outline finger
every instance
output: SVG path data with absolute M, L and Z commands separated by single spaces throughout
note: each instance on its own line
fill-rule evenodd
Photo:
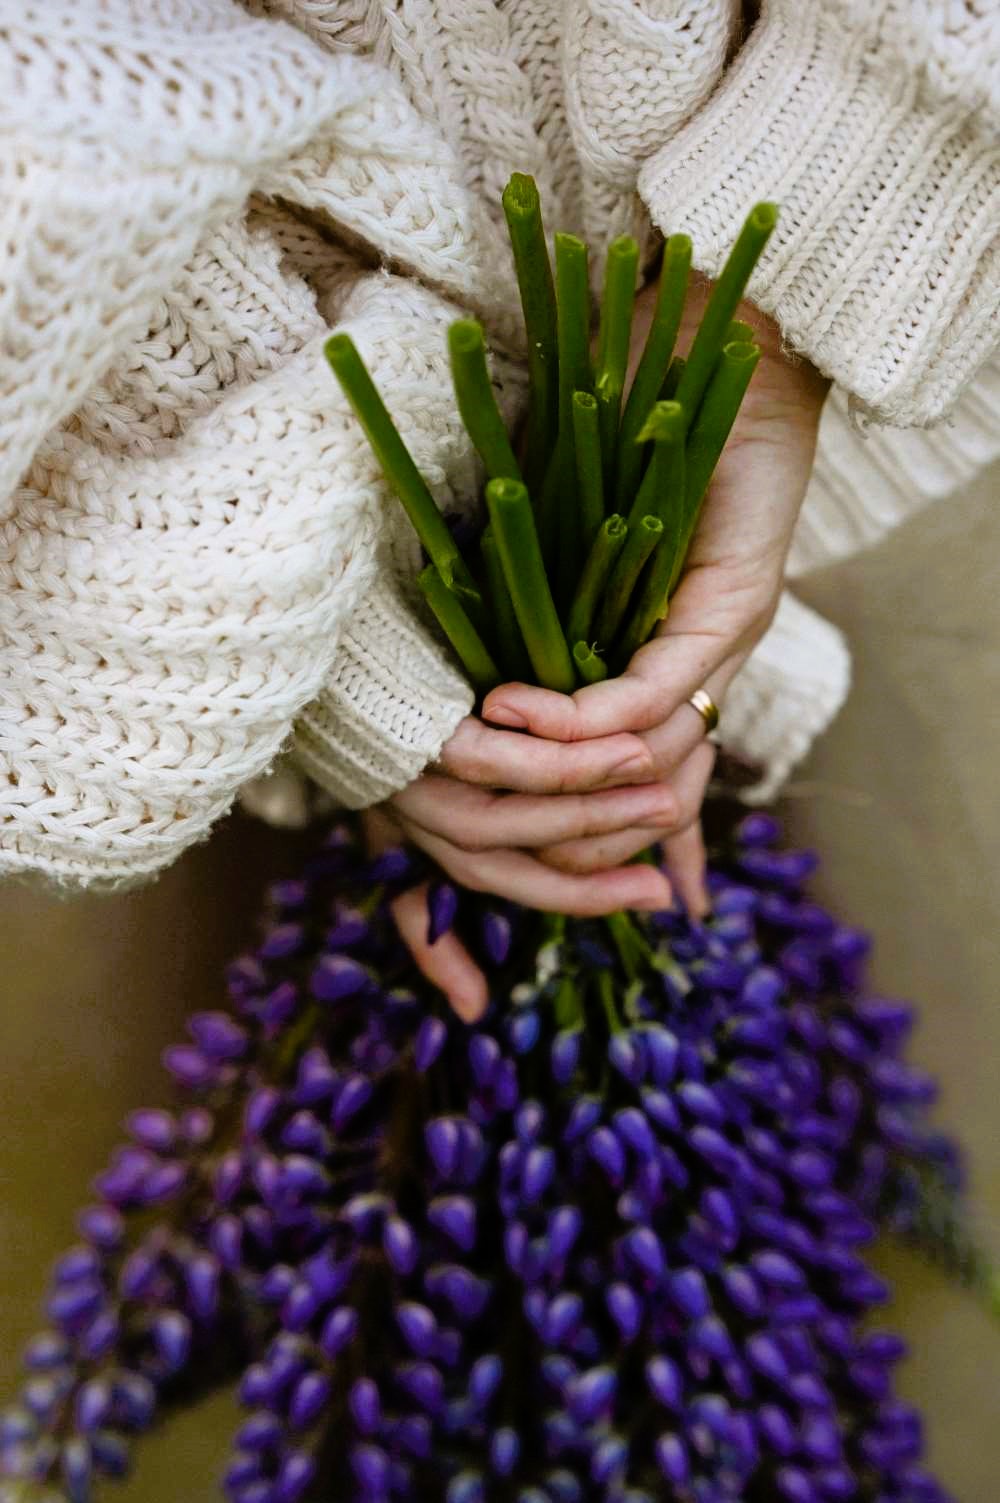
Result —
M 427 942 L 428 916 L 427 883 L 408 890 L 392 901 L 391 910 L 398 930 L 418 967 L 430 983 L 444 993 L 450 1005 L 462 1021 L 469 1023 L 477 1022 L 485 1013 L 488 1003 L 488 985 L 484 974 L 457 937 L 451 932 L 443 934 L 432 945 Z
M 659 725 L 644 733 L 642 738 L 652 753 L 657 779 L 674 781 L 679 769 L 688 759 L 697 747 L 706 741 L 707 729 L 703 714 L 686 700 Z M 723 668 L 708 678 L 703 686 L 722 714 L 727 689 L 741 664 L 731 659 Z
M 648 780 L 652 775 L 652 758 L 644 743 L 636 735 L 620 734 L 572 747 L 551 741 L 494 730 L 472 717 L 465 718 L 443 748 L 437 764 L 440 769 L 466 782 L 481 786 L 534 794 L 566 793 Z
M 584 917 L 604 915 L 628 908 L 651 910 L 669 906 L 672 898 L 669 883 L 663 873 L 649 866 L 627 866 L 605 870 L 594 876 L 579 876 L 560 873 L 525 852 L 502 850 L 474 853 L 464 851 L 445 840 L 406 823 L 408 834 L 456 880 L 472 890 L 491 893 L 543 911 L 560 912 Z
M 599 873 L 626 863 L 639 853 L 664 840 L 665 832 L 654 827 L 637 825 L 615 833 L 590 839 L 564 842 L 544 848 L 538 852 L 539 858 L 557 870 L 568 873 L 579 874 Z
M 623 674 L 582 688 L 570 696 L 521 684 L 502 686 L 488 694 L 482 709 L 483 719 L 496 723 L 521 726 L 533 735 L 552 741 L 576 742 L 630 731 L 643 733 L 663 723 L 711 678 L 723 694 L 749 651 L 741 633 L 729 623 L 686 630 L 671 615 L 651 641 L 637 651 Z
M 600 835 L 643 823 L 662 830 L 676 825 L 678 815 L 677 800 L 670 787 L 660 782 L 573 795 L 498 794 L 434 774 L 426 774 L 393 797 L 393 808 L 428 831 L 442 835 L 466 850 L 519 847 L 531 848 L 571 839 Z
M 710 905 L 706 882 L 707 860 L 700 818 L 696 820 L 685 829 L 669 837 L 663 844 L 664 859 L 675 891 L 692 918 L 703 919 L 709 911 Z
M 594 838 L 562 842 L 538 851 L 540 859 L 562 871 L 581 873 L 598 872 L 608 867 L 620 865 L 652 844 L 671 838 L 673 834 L 688 827 L 698 816 L 714 763 L 715 748 L 703 738 L 686 759 L 673 780 L 673 791 L 676 799 L 677 817 L 673 830 L 669 832 L 649 826 L 640 826 Z

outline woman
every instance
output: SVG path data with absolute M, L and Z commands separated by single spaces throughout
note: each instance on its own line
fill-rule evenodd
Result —
M 689 697 L 700 687 L 725 708 L 725 742 L 764 768 L 769 793 L 836 710 L 847 688 L 847 660 L 838 634 L 780 589 L 830 380 L 860 412 L 897 426 L 943 419 L 982 370 L 997 341 L 997 22 L 979 7 L 769 3 L 749 28 L 728 0 L 619 0 L 612 5 L 474 0 L 397 11 L 313 0 L 110 0 L 85 8 L 58 3 L 5 7 L 2 497 L 7 541 L 0 594 L 7 688 L 0 868 L 81 884 L 152 875 L 198 838 L 283 749 L 342 806 L 377 807 L 460 879 L 540 906 L 595 912 L 664 902 L 665 878 L 623 863 L 655 833 L 666 835 L 675 885 L 694 907 L 701 901 L 697 815 L 712 761 Z M 564 700 L 523 688 L 498 690 L 475 719 L 470 691 L 412 601 L 415 544 L 386 507 L 367 449 L 319 355 L 332 324 L 352 330 L 441 500 L 467 505 L 475 479 L 446 378 L 442 330 L 458 306 L 484 318 L 493 339 L 496 381 L 513 415 L 522 391 L 515 294 L 499 228 L 499 188 L 513 166 L 537 175 L 551 224 L 580 230 L 597 246 L 624 229 L 690 229 L 700 272 L 714 274 L 750 199 L 780 198 L 782 222 L 750 288 L 765 360 L 712 494 L 668 625 L 619 680 Z M 796 546 L 800 568 L 840 554 L 942 486 L 883 479 L 880 514 L 820 483 Z M 453 944 L 421 958 L 467 1016 L 482 1007 L 482 981 Z M 980 376 L 990 448 L 1000 403 Z M 418 944 L 413 912 L 399 921 Z

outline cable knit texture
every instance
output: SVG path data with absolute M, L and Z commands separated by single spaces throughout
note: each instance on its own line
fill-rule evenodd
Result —
M 993 0 L 763 0 L 760 22 L 711 103 L 642 168 L 639 187 L 660 227 L 689 229 L 702 270 L 716 273 L 751 201 L 766 196 L 781 204 L 781 221 L 749 287 L 751 299 L 778 319 L 788 340 L 882 421 L 903 425 L 925 424 L 941 418 L 996 345 L 1000 268 L 1000 18 Z
M 924 7 L 906 35 L 893 5 L 772 5 L 734 63 L 736 0 L 75 0 L 0 0 L 0 870 L 111 884 L 155 872 L 208 830 L 242 788 L 277 764 L 289 788 L 288 751 L 340 804 L 363 806 L 404 785 L 432 759 L 471 704 L 471 693 L 412 590 L 420 553 L 321 357 L 332 327 L 352 332 L 440 504 L 453 511 L 474 506 L 481 478 L 456 414 L 445 364 L 444 328 L 459 311 L 481 316 L 490 334 L 496 393 L 512 421 L 524 397 L 520 320 L 497 196 L 512 168 L 536 173 L 551 225 L 587 234 L 597 247 L 625 228 L 650 231 L 638 187 L 665 227 L 689 225 L 710 268 L 749 198 L 773 190 L 787 204 L 782 230 L 756 292 L 794 341 L 838 376 L 848 397 L 904 422 L 941 413 L 987 352 L 995 258 L 996 86 L 990 25 L 966 6 Z M 846 656 L 830 629 L 790 600 L 727 705 L 726 737 L 767 763 L 771 787 L 834 711 L 847 686 Z M 793 561 L 810 567 L 875 536 L 915 503 L 892 479 L 912 472 L 871 438 L 864 462 L 821 457 Z M 995 440 L 1000 394 L 995 380 L 961 421 L 961 460 L 928 435 L 938 462 L 916 502 L 966 471 Z M 883 481 L 858 502 L 854 477 L 873 456 Z M 828 422 L 837 444 L 863 448 L 839 406 Z M 870 159 L 845 129 L 869 108 Z M 843 174 L 830 173 L 839 142 L 848 144 Z

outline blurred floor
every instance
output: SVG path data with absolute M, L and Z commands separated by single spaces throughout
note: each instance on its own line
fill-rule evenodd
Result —
M 801 594 L 844 627 L 856 651 L 856 685 L 850 704 L 797 780 L 787 804 L 793 831 L 823 851 L 822 893 L 844 916 L 868 923 L 877 933 L 876 977 L 882 988 L 921 999 L 924 1016 L 914 1051 L 944 1082 L 942 1120 L 968 1144 L 984 1226 L 1000 1254 L 1000 1014 L 995 991 L 1000 968 L 1000 547 L 998 470 L 965 496 L 913 522 L 885 548 L 811 581 Z M 114 1141 L 124 1111 L 161 1096 L 160 1049 L 179 1034 L 185 1012 L 217 1003 L 219 967 L 246 934 L 262 881 L 294 865 L 296 842 L 235 817 L 151 888 L 119 897 L 53 901 L 11 886 L 0 895 L 0 1058 L 3 1074 L 0 1150 L 0 1373 L 10 1374 L 21 1341 L 33 1330 L 46 1265 L 72 1235 L 72 1217 L 84 1186 Z M 933 1460 L 960 1503 L 996 1503 L 1000 1470 L 1000 1334 L 969 1301 L 909 1259 L 886 1253 L 881 1261 L 900 1282 L 893 1319 L 911 1338 L 916 1354 L 904 1372 L 904 1389 L 928 1412 Z M 125 1503 L 215 1503 L 211 1480 L 231 1430 L 231 1402 L 224 1396 L 146 1444 L 136 1477 L 116 1495 Z

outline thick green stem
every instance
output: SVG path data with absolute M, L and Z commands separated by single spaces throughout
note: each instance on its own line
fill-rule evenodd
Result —
M 686 424 L 683 408 L 676 401 L 663 401 L 655 403 L 638 437 L 640 442 L 653 442 L 653 454 L 627 520 L 630 528 L 637 526 L 644 515 L 658 516 L 665 527 L 664 543 L 668 543 L 672 533 L 679 525 L 684 505 L 684 444 Z
M 566 234 L 556 234 L 556 289 L 559 365 L 559 419 L 557 445 L 544 483 L 540 527 L 547 563 L 559 562 L 561 578 L 574 577 L 579 560 L 576 465 L 573 420 L 573 396 L 576 391 L 593 392 L 593 379 L 589 351 L 590 325 L 590 301 L 587 246 L 579 238 Z
M 777 222 L 778 212 L 774 204 L 764 202 L 756 205 L 750 212 L 713 288 L 700 324 L 689 351 L 676 395 L 687 411 L 689 424 L 695 420 L 724 343 L 727 328 L 745 291 L 748 280 Z
M 530 176 L 514 172 L 503 193 L 502 201 L 512 247 L 525 325 L 529 379 L 526 467 L 527 479 L 533 494 L 540 487 L 555 443 L 558 423 L 558 356 L 555 290 L 543 225 L 537 186 Z
M 589 638 L 594 615 L 612 569 L 624 547 L 627 535 L 627 528 L 622 516 L 614 514 L 603 522 L 591 547 L 577 586 L 568 617 L 567 630 L 568 641 L 576 643 Z
M 653 557 L 643 577 L 615 654 L 615 663 L 620 670 L 651 637 L 658 623 L 667 617 L 670 594 L 677 583 L 711 476 L 727 439 L 760 352 L 756 346 L 741 343 L 726 346 L 681 457 L 683 498 L 673 530 Z
M 608 667 L 604 660 L 595 650 L 593 646 L 585 641 L 580 640 L 575 643 L 573 649 L 573 658 L 581 683 L 588 684 L 602 682 L 608 675 Z
M 675 356 L 671 362 L 658 397 L 664 401 L 674 400 L 682 377 L 686 362 L 683 357 Z
M 518 623 L 504 573 L 496 541 L 491 528 L 486 526 L 480 538 L 480 551 L 483 562 L 490 603 L 493 609 L 495 633 L 500 649 L 501 665 L 510 680 L 532 683 L 533 671 Z
M 723 351 L 687 440 L 685 455 L 686 470 L 683 525 L 676 549 L 670 584 L 671 590 L 677 582 L 706 491 L 734 423 L 751 378 L 761 355 L 761 349 L 753 344 L 741 342 L 727 345 Z
M 495 479 L 486 486 L 486 496 L 493 532 L 517 619 L 539 685 L 566 693 L 573 693 L 576 681 L 571 655 L 562 632 L 545 569 L 530 501 L 524 484 L 508 479 Z
M 618 474 L 615 504 L 622 511 L 630 506 L 639 482 L 645 451 L 637 441 L 637 436 L 661 390 L 669 369 L 685 302 L 691 257 L 691 241 L 687 235 L 672 235 L 665 243 L 654 315 L 621 421 L 618 448 Z
M 755 332 L 749 324 L 742 320 L 734 319 L 728 325 L 723 338 L 723 347 L 731 343 L 744 342 L 755 343 Z
M 644 516 L 637 527 L 629 530 L 624 547 L 612 572 L 598 616 L 595 631 L 596 641 L 607 650 L 613 642 L 643 568 L 663 534 L 663 522 L 656 516 Z
M 431 494 L 384 404 L 350 335 L 340 333 L 330 336 L 324 347 L 324 353 L 363 429 L 388 481 L 398 496 L 431 561 L 446 579 L 462 587 L 478 600 L 478 592 Z
M 579 525 L 584 546 L 589 549 L 604 520 L 604 491 L 600 429 L 597 400 L 590 392 L 579 391 L 574 393 L 572 406 L 579 499 Z
M 452 375 L 458 408 L 467 432 L 484 463 L 488 478 L 508 477 L 520 481 L 521 473 L 502 416 L 497 405 L 487 365 L 485 341 L 481 325 L 473 319 L 453 322 L 447 332 Z
M 627 369 L 640 249 L 633 237 L 625 235 L 614 240 L 608 248 L 599 329 L 595 389 L 600 411 L 600 430 L 605 486 L 610 489 L 614 473 L 621 402 Z
M 431 563 L 418 575 L 417 582 L 427 602 L 460 660 L 471 683 L 481 697 L 503 681 L 502 674 L 456 597 L 443 580 L 435 566 Z

